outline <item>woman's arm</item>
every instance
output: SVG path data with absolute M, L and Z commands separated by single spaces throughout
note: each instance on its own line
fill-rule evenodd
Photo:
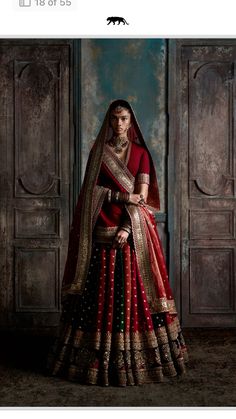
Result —
M 108 190 L 106 198 L 108 203 L 125 204 L 133 204 L 138 205 L 138 204 L 140 200 L 140 194 L 138 193 L 126 193 L 118 191 L 114 191 Z
M 140 183 L 136 185 L 135 192 L 140 195 L 143 195 L 143 198 L 145 203 L 147 202 L 148 194 L 149 185 L 146 183 Z
M 135 181 L 135 188 L 134 193 L 138 194 L 143 196 L 143 199 L 144 203 L 147 203 L 149 185 L 150 183 L 150 161 L 149 156 L 147 150 L 144 149 L 140 160 L 139 168 Z

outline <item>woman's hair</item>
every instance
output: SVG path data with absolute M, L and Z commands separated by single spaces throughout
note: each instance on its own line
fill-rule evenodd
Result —
M 114 111 L 116 108 L 121 107 L 127 109 L 131 114 L 131 108 L 128 102 L 124 100 L 118 99 L 111 103 L 110 108 L 110 112 Z

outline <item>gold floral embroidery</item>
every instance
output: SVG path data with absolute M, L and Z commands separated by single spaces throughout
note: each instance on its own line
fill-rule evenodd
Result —
M 177 317 L 173 322 L 162 327 L 150 331 L 146 330 L 133 332 L 90 332 L 77 329 L 74 331 L 69 327 L 64 327 L 65 335 L 58 338 L 57 345 L 54 346 L 54 359 L 51 355 L 51 371 L 52 375 L 65 375 L 71 380 L 89 384 L 93 384 L 110 385 L 115 378 L 115 383 L 121 386 L 141 384 L 162 381 L 165 376 L 174 376 L 185 372 L 185 365 L 188 360 L 188 357 L 178 319 Z
M 132 193 L 134 189 L 135 178 L 133 176 L 121 160 L 117 157 L 111 152 L 108 146 L 105 146 L 104 155 L 103 161 L 108 168 L 112 173 L 113 175 L 118 181 L 127 191 L 128 192 Z
M 126 209 L 130 216 L 132 227 L 133 237 L 139 270 L 144 283 L 145 290 L 147 294 L 147 298 L 148 302 L 151 312 L 155 312 L 159 309 L 156 306 L 157 301 L 156 294 L 155 286 L 153 281 L 151 272 L 148 248 L 146 235 L 144 229 L 144 225 L 145 221 L 142 216 L 141 210 L 139 207 L 132 205 L 125 205 Z
M 175 314 L 177 313 L 174 300 L 169 300 L 165 297 L 161 298 L 157 298 L 156 301 L 155 306 L 155 310 L 158 312 L 167 312 L 167 311 L 171 314 Z
M 114 238 L 119 227 L 119 226 L 112 227 L 108 227 L 96 226 L 94 230 L 93 236 L 95 241 L 95 242 L 102 243 L 106 243 L 111 244 Z
M 93 213 L 92 228 L 94 229 L 95 224 L 100 211 L 103 204 L 105 198 L 109 189 L 102 186 L 96 185 L 96 186 L 94 190 L 93 209 Z
M 82 293 L 83 291 L 88 272 L 91 254 L 92 244 L 92 219 L 93 215 L 91 209 L 93 206 L 93 201 L 94 197 L 93 190 L 101 167 L 104 145 L 107 139 L 109 130 L 109 113 L 107 113 L 96 141 L 96 152 L 91 153 L 87 166 L 83 187 L 83 198 L 81 211 L 80 230 L 79 250 L 78 255 L 75 276 L 71 285 L 63 286 L 62 289 L 62 295 L 68 293 Z M 86 174 L 89 173 L 89 176 Z

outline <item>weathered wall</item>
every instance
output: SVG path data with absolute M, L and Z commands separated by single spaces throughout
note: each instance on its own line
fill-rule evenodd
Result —
M 167 204 L 166 164 L 167 146 L 166 106 L 167 86 L 166 74 L 167 70 L 167 55 L 166 40 L 162 39 L 81 39 L 81 111 L 82 173 L 83 177 L 90 148 L 99 130 L 108 107 L 111 101 L 120 98 L 128 100 L 132 105 L 145 139 L 153 158 L 156 169 L 160 195 L 160 211 L 157 216 L 157 225 L 166 258 L 167 265 L 169 265 L 168 239 L 166 222 Z M 175 279 L 169 278 L 172 285 Z
M 81 39 L 81 73 L 82 81 L 81 85 L 82 123 L 81 131 L 82 145 L 82 176 L 84 172 L 89 150 L 98 132 L 109 104 L 113 99 L 122 98 L 128 100 L 133 106 L 143 133 L 154 160 L 159 184 L 161 205 L 161 211 L 166 213 L 166 161 L 166 120 L 165 116 L 166 78 L 166 41 L 162 39 Z

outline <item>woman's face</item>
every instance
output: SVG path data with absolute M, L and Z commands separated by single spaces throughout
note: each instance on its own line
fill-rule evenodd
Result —
M 111 112 L 110 121 L 112 127 L 114 132 L 114 134 L 121 136 L 126 135 L 128 130 L 130 126 L 131 120 L 131 115 L 129 111 L 130 110 L 123 109 L 122 110 L 118 112 L 115 110 Z

